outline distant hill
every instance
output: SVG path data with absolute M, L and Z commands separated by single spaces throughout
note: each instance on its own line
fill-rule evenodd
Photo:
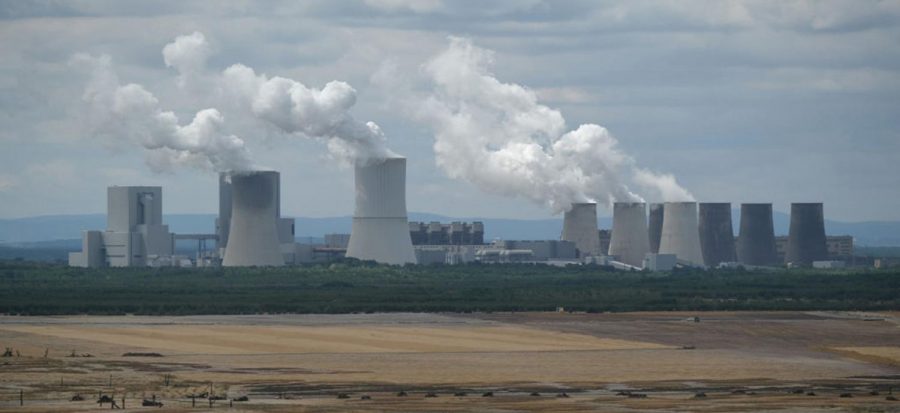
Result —
M 36 247 L 31 243 L 43 243 L 47 241 L 66 240 L 62 245 L 42 244 L 48 247 L 62 247 L 69 248 L 80 245 L 75 240 L 80 238 L 81 231 L 91 229 L 104 229 L 106 225 L 105 214 L 85 214 L 30 217 L 17 219 L 0 219 L 0 244 Z M 529 220 L 468 217 L 451 217 L 433 214 L 412 212 L 408 215 L 411 221 L 482 221 L 485 225 L 485 239 L 558 239 L 562 226 L 562 218 L 552 219 Z M 853 235 L 859 245 L 878 246 L 900 246 L 900 222 L 869 222 L 849 223 L 827 220 L 826 231 L 831 235 Z M 350 233 L 352 218 L 348 216 L 320 218 L 296 217 L 296 235 L 299 240 L 310 239 L 315 242 L 327 233 Z M 163 219 L 174 233 L 213 233 L 215 214 L 171 214 Z M 777 234 L 787 234 L 789 225 L 789 215 L 781 212 L 775 212 L 773 218 Z M 608 217 L 599 217 L 600 228 L 610 228 L 612 220 Z M 733 215 L 736 233 L 739 220 L 739 210 L 735 210 Z

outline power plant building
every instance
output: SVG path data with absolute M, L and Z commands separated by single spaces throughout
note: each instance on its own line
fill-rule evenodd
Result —
M 574 203 L 569 210 L 565 212 L 561 239 L 565 241 L 570 241 L 574 243 L 580 257 L 597 256 L 601 255 L 598 234 L 598 224 L 596 208 L 596 203 Z
M 443 224 L 435 221 L 428 223 L 411 221 L 409 224 L 409 229 L 412 245 L 479 245 L 484 244 L 484 226 L 482 222 L 477 221 L 470 223 L 455 221 L 448 224 Z
M 849 235 L 842 235 L 830 236 L 826 235 L 827 260 L 832 261 L 839 261 L 850 262 L 854 261 L 854 238 Z M 788 236 L 777 236 L 775 239 L 776 254 L 779 263 L 784 263 L 786 260 L 789 238 Z
M 705 265 L 713 267 L 723 263 L 729 263 L 736 262 L 736 253 L 730 203 L 699 203 L 699 230 L 701 249 Z
M 363 260 L 373 260 L 380 263 L 399 265 L 410 263 L 417 263 L 411 240 L 406 207 L 406 158 L 396 157 L 387 159 L 369 165 L 355 166 L 355 185 L 356 189 L 355 208 L 350 239 L 347 248 L 346 256 Z
M 696 202 L 672 202 L 664 204 L 664 215 L 660 241 L 659 254 L 674 254 L 679 261 L 689 265 L 700 266 L 704 265 L 700 243 Z
M 613 227 L 608 251 L 608 255 L 613 256 L 619 261 L 635 267 L 642 267 L 645 256 L 650 250 L 647 224 L 646 203 L 624 203 L 616 202 L 613 207 Z
M 174 249 L 174 238 L 167 226 L 162 223 L 162 188 L 157 186 L 112 186 L 107 189 L 108 202 L 106 231 L 84 231 L 82 241 L 82 251 L 69 253 L 69 265 L 79 267 L 124 267 L 149 265 L 158 258 L 172 256 Z

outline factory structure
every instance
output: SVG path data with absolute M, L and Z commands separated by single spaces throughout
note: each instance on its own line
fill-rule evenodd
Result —
M 793 266 L 825 268 L 839 267 L 853 258 L 853 237 L 825 235 L 823 203 L 796 203 L 791 206 L 790 231 L 786 237 L 775 237 L 772 203 L 741 203 L 738 232 L 734 234 L 731 203 L 669 202 L 665 203 L 619 202 L 613 205 L 612 229 L 598 229 L 597 203 L 576 203 L 564 214 L 560 239 L 538 240 L 493 240 L 486 243 L 484 222 L 409 222 L 406 207 L 406 158 L 393 157 L 355 166 L 355 206 L 350 234 L 325 234 L 323 244 L 297 243 L 294 218 L 281 217 L 281 179 L 277 171 L 256 171 L 219 174 L 218 181 L 219 211 L 213 234 L 173 234 L 163 222 L 162 187 L 149 186 L 112 186 L 107 189 L 107 229 L 83 231 L 82 251 L 69 254 L 69 265 L 83 267 L 197 266 L 272 267 L 334 260 L 346 257 L 393 265 L 487 263 L 599 264 L 626 270 L 666 271 L 676 267 L 712 267 L 731 266 L 758 267 Z M 196 240 L 198 247 L 195 254 L 176 255 L 176 240 Z M 215 241 L 215 248 L 206 249 L 205 242 Z
M 132 186 L 126 187 L 114 186 L 107 189 L 107 227 L 106 231 L 92 230 L 83 232 L 82 241 L 82 251 L 69 253 L 69 265 L 81 267 L 116 267 L 149 266 L 171 264 L 173 257 L 175 238 L 166 225 L 162 224 L 162 188 L 151 186 Z

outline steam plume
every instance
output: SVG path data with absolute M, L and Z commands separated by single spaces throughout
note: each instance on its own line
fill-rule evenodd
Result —
M 236 100 L 257 119 L 273 126 L 282 133 L 326 141 L 331 154 L 341 160 L 361 164 L 377 159 L 383 159 L 394 155 L 386 146 L 386 138 L 377 123 L 356 121 L 349 112 L 357 101 L 356 90 L 347 83 L 340 81 L 330 81 L 321 89 L 312 88 L 292 79 L 281 77 L 270 77 L 242 64 L 234 64 L 219 74 L 206 73 L 205 64 L 211 49 L 202 33 L 196 32 L 190 35 L 180 36 L 164 48 L 163 54 L 167 65 L 179 71 L 178 85 L 186 89 L 209 80 L 218 85 L 220 97 L 229 100 Z
M 217 109 L 211 108 L 197 112 L 190 123 L 181 126 L 174 112 L 163 110 L 157 98 L 142 86 L 134 83 L 121 85 L 113 67 L 109 56 L 94 57 L 86 55 L 76 55 L 73 59 L 73 64 L 89 67 L 92 77 L 81 97 L 88 107 L 88 123 L 94 135 L 116 140 L 124 139 L 138 144 L 148 150 L 147 163 L 153 170 L 164 171 L 179 165 L 186 165 L 218 171 L 242 171 L 252 169 L 248 151 L 240 138 L 223 132 L 224 117 Z
M 617 141 L 602 125 L 584 124 L 568 132 L 561 112 L 539 103 L 534 92 L 523 86 L 499 81 L 489 70 L 493 60 L 493 52 L 475 46 L 468 39 L 452 38 L 447 49 L 426 63 L 424 70 L 434 88 L 428 95 L 418 100 L 413 110 L 418 119 L 433 127 L 435 136 L 434 150 L 438 164 L 450 177 L 464 179 L 473 183 L 485 191 L 510 196 L 521 196 L 549 207 L 557 213 L 568 209 L 572 203 L 591 201 L 604 203 L 609 206 L 616 201 L 637 201 L 643 199 L 628 188 L 629 182 L 658 191 L 665 200 L 692 199 L 691 195 L 677 184 L 673 176 L 657 174 L 637 167 L 635 160 L 620 149 Z

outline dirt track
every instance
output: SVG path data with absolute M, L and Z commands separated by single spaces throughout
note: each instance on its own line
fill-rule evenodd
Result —
M 151 317 L 0 317 L 0 346 L 16 348 L 22 357 L 0 358 L 0 410 L 18 411 L 19 390 L 24 390 L 27 411 L 95 410 L 98 392 L 125 396 L 127 408 L 152 394 L 175 410 L 191 407 L 190 395 L 207 391 L 231 397 L 247 395 L 251 401 L 234 403 L 245 411 L 458 411 L 491 409 L 497 411 L 608 411 L 627 410 L 736 411 L 783 408 L 830 411 L 872 407 L 880 411 L 900 411 L 900 402 L 885 400 L 892 387 L 900 388 L 900 368 L 897 363 L 900 335 L 896 314 L 806 313 L 670 313 L 595 314 L 519 313 L 511 314 L 443 315 L 411 314 Z M 125 352 L 160 353 L 164 357 L 122 357 Z M 78 392 L 87 397 L 82 403 L 66 401 Z M 73 352 L 94 357 L 66 357 Z M 398 391 L 408 391 L 408 397 L 396 397 Z M 194 402 L 208 407 L 207 399 Z M 215 401 L 219 409 L 228 401 Z M 439 397 L 424 397 L 430 391 Z M 480 397 L 490 391 L 495 397 Z

